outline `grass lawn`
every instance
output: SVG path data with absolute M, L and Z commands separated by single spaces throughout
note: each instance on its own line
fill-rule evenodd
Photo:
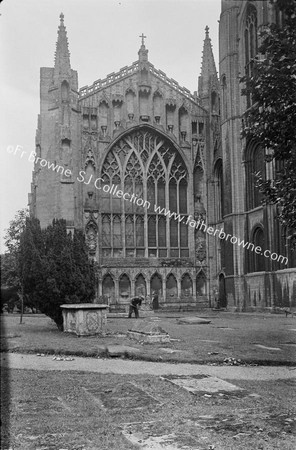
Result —
M 282 315 L 264 314 L 243 314 L 209 311 L 199 315 L 211 318 L 211 323 L 206 325 L 186 325 L 177 323 L 177 317 L 198 315 L 194 313 L 178 314 L 158 313 L 159 325 L 168 332 L 172 340 L 166 344 L 142 344 L 126 337 L 126 333 L 135 323 L 136 319 L 118 318 L 108 318 L 106 331 L 105 335 L 90 337 L 78 337 L 72 334 L 60 332 L 52 321 L 44 315 L 25 315 L 21 325 L 19 316 L 15 314 L 5 314 L 1 316 L 1 351 L 10 351 L 72 355 L 81 356 L 108 356 L 107 347 L 111 345 L 123 345 L 140 349 L 138 358 L 150 360 L 172 362 L 211 363 L 221 363 L 226 358 L 230 357 L 250 363 L 267 364 L 295 364 L 296 346 L 296 319 Z

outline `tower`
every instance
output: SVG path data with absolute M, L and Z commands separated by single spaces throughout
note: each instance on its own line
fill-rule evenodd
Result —
M 40 220 L 42 227 L 51 222 L 53 218 L 64 218 L 69 226 L 73 226 L 75 218 L 75 198 L 77 194 L 74 183 L 73 174 L 77 166 L 77 156 L 79 152 L 79 146 L 77 134 L 74 130 L 78 130 L 80 117 L 78 101 L 78 81 L 77 72 L 71 68 L 66 29 L 64 23 L 64 16 L 61 12 L 56 47 L 54 68 L 40 68 L 40 114 L 38 118 L 38 126 L 36 136 L 36 149 L 31 208 L 33 212 Z

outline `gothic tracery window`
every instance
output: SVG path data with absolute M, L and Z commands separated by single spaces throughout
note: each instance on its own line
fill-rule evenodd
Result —
M 224 199 L 223 186 L 223 169 L 222 160 L 223 159 L 219 158 L 215 165 L 214 170 L 214 185 L 215 207 L 215 217 L 216 221 L 218 221 L 222 220 L 223 214 L 223 203 Z
M 250 210 L 261 205 L 262 195 L 256 182 L 256 175 L 258 174 L 265 175 L 265 170 L 264 153 L 262 148 L 257 144 L 253 141 L 249 141 L 247 145 L 246 154 L 246 194 L 247 210 Z
M 166 211 L 186 216 L 188 212 L 188 171 L 182 158 L 171 142 L 159 134 L 146 129 L 142 129 L 125 136 L 110 149 L 103 163 L 101 177 L 103 179 L 100 191 L 101 198 L 102 236 L 102 251 L 104 256 L 112 256 L 119 255 L 127 257 L 189 257 L 188 238 L 188 227 L 183 225 L 174 217 L 170 219 Z M 113 193 L 120 190 L 125 194 L 119 198 Z
M 252 272 L 260 272 L 265 270 L 265 258 L 264 253 L 263 255 L 265 249 L 264 236 L 264 232 L 261 226 L 256 227 L 251 235 L 251 240 L 249 241 L 253 243 L 255 248 L 257 247 L 261 247 L 262 251 L 261 253 L 253 251 L 249 254 L 250 260 L 249 271 Z
M 258 48 L 257 35 L 257 11 L 254 6 L 249 4 L 247 8 L 247 12 L 246 19 L 244 35 L 245 47 L 245 72 L 248 84 L 248 79 L 252 78 L 254 71 L 254 66 L 253 59 L 257 53 Z M 250 94 L 247 94 L 247 105 L 248 109 L 251 105 L 252 101 Z

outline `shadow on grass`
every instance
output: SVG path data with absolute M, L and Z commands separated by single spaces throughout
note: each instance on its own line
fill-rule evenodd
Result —
M 10 373 L 9 369 L 1 368 L 1 449 L 10 448 L 10 425 L 11 403 L 11 392 L 10 377 Z M 2 324 L 1 331 L 1 351 L 5 351 L 7 348 L 7 330 L 4 324 Z M 9 355 L 6 356 L 9 358 Z

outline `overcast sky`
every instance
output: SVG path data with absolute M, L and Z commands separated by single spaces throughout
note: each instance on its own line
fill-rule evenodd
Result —
M 27 205 L 27 199 L 31 181 L 32 167 L 26 156 L 35 148 L 35 134 L 40 106 L 39 99 L 40 67 L 53 67 L 60 12 L 64 13 L 64 21 L 67 30 L 72 68 L 78 71 L 79 88 L 89 84 L 137 60 L 141 40 L 139 36 L 142 32 L 147 36 L 146 47 L 149 51 L 148 58 L 152 64 L 192 92 L 197 90 L 197 82 L 200 71 L 205 25 L 209 27 L 218 71 L 218 23 L 220 12 L 220 0 L 60 0 L 4 0 L 0 7 L 0 20 L 1 88 L 0 128 L 1 134 L 0 147 L 1 181 L 0 197 L 1 217 L 0 222 L 1 244 L 1 254 L 5 249 L 3 243 L 3 230 L 8 227 L 16 212 Z M 16 155 L 8 152 L 19 145 L 27 152 L 22 159 L 19 151 Z

